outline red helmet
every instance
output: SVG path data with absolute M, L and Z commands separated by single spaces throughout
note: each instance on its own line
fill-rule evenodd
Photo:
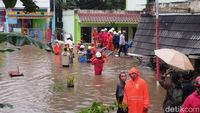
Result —
M 199 76 L 195 79 L 194 83 L 194 86 L 199 87 L 200 85 L 200 76 Z

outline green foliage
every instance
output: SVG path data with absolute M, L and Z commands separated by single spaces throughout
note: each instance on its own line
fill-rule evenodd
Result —
M 28 45 L 32 45 L 32 44 L 37 47 L 41 49 L 45 49 L 47 51 L 53 52 L 53 51 L 50 47 L 45 44 L 43 44 L 39 41 L 35 40 L 31 38 L 30 37 L 15 33 L 0 33 L 0 43 L 2 43 L 7 42 L 15 46 L 21 46 Z M 9 48 L 3 48 L 5 49 L 0 49 L 0 52 L 7 52 L 5 51 L 11 52 L 14 50 Z
M 56 84 L 58 83 L 54 84 L 52 88 L 53 92 L 62 92 L 66 91 L 66 88 L 64 84 Z
M 77 112 L 80 113 L 109 113 L 109 112 L 114 110 L 115 107 L 113 106 L 106 106 L 102 104 L 104 103 L 100 102 L 93 102 L 91 106 L 82 110 L 83 111 Z
M 67 86 L 70 87 L 74 87 L 74 76 L 70 75 L 68 75 L 67 78 Z
M 5 103 L 0 103 L 0 108 L 5 108 L 6 107 L 13 108 L 13 105 Z
M 61 8 L 66 9 L 72 9 L 76 8 L 77 3 L 76 2 L 75 0 L 64 0 L 64 3 L 63 0 L 56 0 L 56 8 L 59 9 Z
M 122 104 L 118 104 L 118 101 L 117 103 L 116 101 L 115 106 L 121 108 L 125 111 L 127 111 L 128 106 L 126 106 L 128 105 L 124 103 Z
M 10 8 L 14 8 L 16 4 L 17 0 L 3 0 L 4 6 L 5 4 L 6 9 Z
M 20 0 L 23 4 L 25 12 L 34 12 L 38 9 L 40 8 L 35 4 L 35 1 L 31 0 Z M 3 0 L 4 6 L 5 4 L 6 9 L 10 8 L 14 8 L 16 4 L 17 0 Z
M 64 9 L 72 9 L 76 8 L 85 9 L 98 9 L 102 10 L 113 9 L 123 9 L 121 10 L 125 9 L 125 6 L 126 0 L 57 0 L 56 2 L 57 7 L 60 7 Z
M 20 0 L 23 4 L 25 12 L 36 12 L 37 8 L 38 10 L 39 8 L 35 3 L 35 1 L 31 0 Z

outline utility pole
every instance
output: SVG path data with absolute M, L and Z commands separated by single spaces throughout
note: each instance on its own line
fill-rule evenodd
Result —
M 6 12 L 5 19 L 6 19 L 5 26 L 5 32 L 8 33 L 9 33 L 9 16 L 8 15 L 11 9 L 9 7 L 7 10 L 6 8 Z
M 55 36 L 55 23 L 56 25 L 55 20 L 55 15 L 56 17 L 55 12 L 55 0 L 53 0 L 53 12 L 52 25 L 52 34 L 51 43 L 54 44 L 54 41 L 56 37 Z
M 159 49 L 159 5 L 158 0 L 155 0 L 156 10 L 156 49 Z M 157 86 L 159 86 L 160 72 L 160 61 L 158 57 L 156 55 L 156 82 Z

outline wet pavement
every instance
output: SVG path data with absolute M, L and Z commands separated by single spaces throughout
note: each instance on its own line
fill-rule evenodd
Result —
M 112 106 L 115 101 L 115 91 L 116 85 L 118 81 L 118 75 L 120 71 L 128 71 L 132 66 L 136 66 L 140 69 L 141 73 L 141 77 L 147 81 L 149 89 L 150 99 L 150 113 L 162 113 L 162 103 L 164 98 L 165 92 L 161 87 L 156 87 L 155 76 L 155 72 L 151 70 L 151 68 L 143 66 L 140 66 L 138 60 L 132 57 L 109 57 L 107 62 L 104 65 L 104 70 L 102 76 L 94 76 L 93 71 L 93 65 L 85 63 L 78 63 L 76 58 L 74 64 L 68 68 L 63 68 L 60 63 L 60 56 L 56 56 L 43 50 L 38 49 L 30 46 L 25 46 L 20 51 L 16 51 L 11 53 L 0 53 L 0 62 L 2 63 L 0 67 L 0 71 L 3 75 L 0 75 L 0 103 L 8 103 L 14 106 L 11 108 L 0 109 L 0 113 L 74 113 L 80 111 L 82 108 L 90 106 L 93 101 L 101 101 Z M 21 72 L 23 72 L 25 76 L 10 78 L 8 74 L 8 71 L 16 70 L 18 65 Z M 75 88 L 67 88 L 66 79 L 67 75 L 73 75 L 75 79 Z

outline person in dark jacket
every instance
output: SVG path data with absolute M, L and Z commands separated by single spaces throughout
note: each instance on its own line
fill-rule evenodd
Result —
M 117 84 L 116 91 L 116 99 L 118 103 L 118 108 L 117 113 L 127 113 L 127 111 L 125 112 L 122 108 L 122 103 L 124 95 L 124 90 L 125 82 L 127 78 L 127 76 L 125 72 L 121 72 L 119 75 L 119 81 L 121 81 Z
M 114 51 L 118 51 L 119 49 L 119 38 L 120 38 L 117 32 L 115 30 L 113 37 L 113 39 Z
M 90 59 L 92 58 L 91 47 L 92 46 L 88 46 L 88 48 L 86 54 L 87 59 L 87 63 L 90 63 L 92 61 Z
M 192 78 L 193 76 L 188 73 L 184 73 L 182 74 L 183 80 L 182 86 L 183 88 L 183 103 L 185 99 L 191 94 L 195 91 L 195 88 L 193 84 Z
M 168 70 L 163 74 L 165 75 L 162 75 L 160 80 L 159 82 L 161 86 L 165 89 L 166 89 L 166 96 L 164 101 L 163 104 L 164 113 L 177 113 L 180 111 L 170 111 L 169 109 L 179 108 L 181 106 L 182 102 L 182 97 L 183 93 L 181 83 L 181 78 L 180 74 L 177 73 L 179 72 L 176 72 L 170 69 L 166 69 Z

